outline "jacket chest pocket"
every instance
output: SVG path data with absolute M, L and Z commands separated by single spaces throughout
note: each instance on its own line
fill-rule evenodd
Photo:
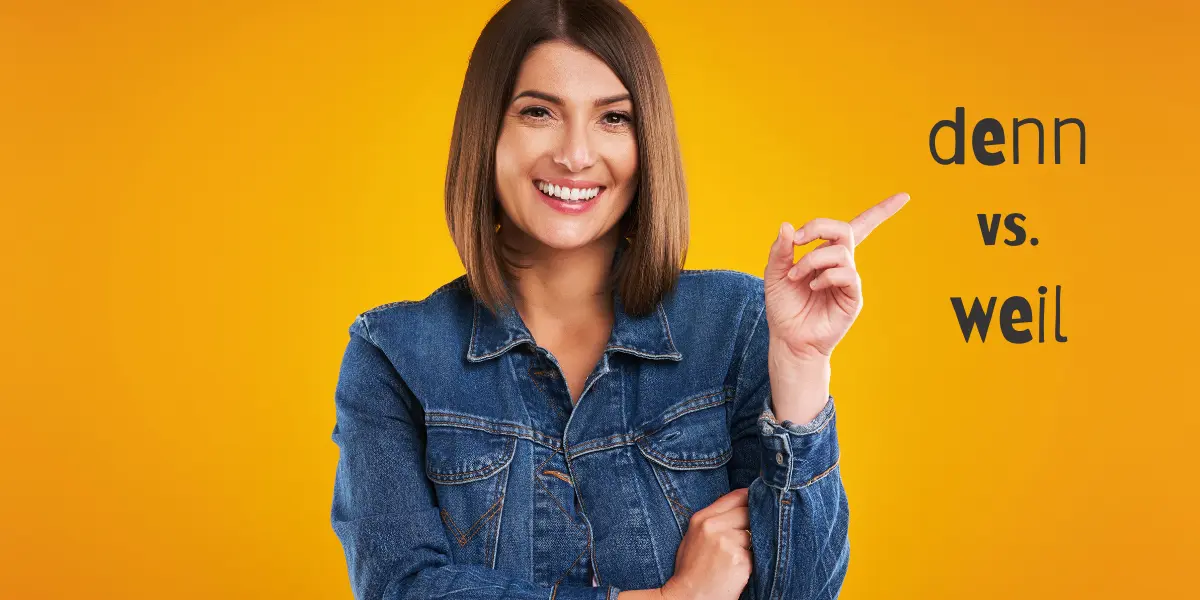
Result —
M 425 466 L 426 475 L 434 485 L 441 518 L 450 541 L 455 563 L 483 565 L 494 568 L 496 548 L 510 464 L 515 454 L 517 438 L 472 428 L 450 425 L 436 425 L 427 428 L 427 444 Z
M 681 535 L 686 533 L 690 516 L 705 507 L 730 490 L 728 473 L 725 467 L 732 456 L 731 441 L 726 421 L 724 400 L 718 400 L 700 408 L 686 412 L 667 421 L 664 425 L 646 433 L 637 442 L 638 449 L 651 464 L 657 479 L 676 519 Z

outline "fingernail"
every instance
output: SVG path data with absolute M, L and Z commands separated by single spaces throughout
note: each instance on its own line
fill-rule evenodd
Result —
M 804 239 L 803 228 L 796 230 L 793 236 L 793 243 L 800 243 Z

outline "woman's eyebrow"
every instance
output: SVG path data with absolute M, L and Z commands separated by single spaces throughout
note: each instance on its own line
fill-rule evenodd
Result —
M 536 90 L 529 89 L 521 92 L 513 97 L 513 102 L 522 97 L 531 97 L 540 99 L 561 106 L 565 104 L 561 98 L 557 96 Z M 600 107 L 626 100 L 630 100 L 630 95 L 626 93 L 613 96 L 601 98 L 597 99 L 594 103 L 594 107 Z
M 630 100 L 630 94 L 627 93 L 621 94 L 604 98 L 597 99 L 594 104 L 595 107 L 600 107 L 626 100 Z

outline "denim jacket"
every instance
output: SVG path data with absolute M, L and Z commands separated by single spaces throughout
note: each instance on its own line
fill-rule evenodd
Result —
M 358 599 L 615 599 L 619 591 L 660 587 L 674 572 L 676 552 L 693 514 L 732 489 L 748 487 L 753 566 L 742 600 L 836 598 L 848 566 L 848 506 L 838 468 L 839 453 L 832 395 L 812 423 L 777 422 L 772 411 L 767 362 L 768 336 L 762 279 L 735 271 L 686 271 L 650 315 L 638 317 L 623 312 L 619 295 L 614 299 L 615 321 L 606 347 L 575 406 L 554 356 L 537 344 L 515 310 L 494 315 L 475 299 L 461 276 L 420 301 L 392 302 L 364 312 L 353 321 L 336 388 L 333 440 L 340 447 L 332 504 L 332 525 L 344 548 L 352 590 Z

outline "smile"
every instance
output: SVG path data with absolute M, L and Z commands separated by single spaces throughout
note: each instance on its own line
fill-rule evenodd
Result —
M 603 186 L 591 187 L 570 187 L 553 184 L 539 180 L 535 180 L 534 184 L 543 194 L 564 202 L 576 202 L 583 203 L 596 197 L 605 189 Z

